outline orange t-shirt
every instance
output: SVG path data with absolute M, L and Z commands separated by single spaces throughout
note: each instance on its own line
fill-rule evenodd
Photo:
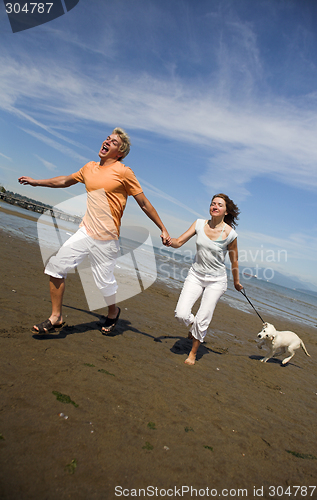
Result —
M 72 174 L 73 179 L 85 184 L 87 195 L 87 210 L 80 226 L 84 226 L 88 234 L 94 239 L 102 240 L 119 239 L 121 220 L 126 204 L 128 195 L 134 196 L 143 192 L 141 187 L 132 170 L 117 160 L 112 165 L 102 166 L 97 162 L 91 161 L 85 165 L 77 172 Z

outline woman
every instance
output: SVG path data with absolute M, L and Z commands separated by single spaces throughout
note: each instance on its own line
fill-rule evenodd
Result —
M 185 244 L 192 236 L 197 235 L 196 244 L 197 250 L 195 259 L 190 269 L 179 298 L 175 312 L 175 317 L 181 321 L 187 326 L 191 325 L 189 336 L 193 341 L 191 351 L 185 363 L 191 365 L 195 364 L 197 350 L 204 339 L 216 305 L 219 299 L 227 289 L 227 275 L 224 261 L 228 250 L 231 263 L 232 274 L 235 288 L 239 291 L 243 288 L 239 281 L 237 234 L 234 230 L 239 213 L 239 209 L 226 194 L 217 194 L 212 199 L 210 207 L 211 220 L 199 219 L 183 234 L 178 238 L 171 238 L 169 246 L 178 248 Z M 202 294 L 199 310 L 195 317 L 191 312 L 193 305 Z

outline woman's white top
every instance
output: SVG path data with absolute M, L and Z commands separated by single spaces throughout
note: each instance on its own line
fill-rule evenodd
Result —
M 196 244 L 197 251 L 194 262 L 192 266 L 195 271 L 206 275 L 217 276 L 226 276 L 225 259 L 229 244 L 236 239 L 238 235 L 234 229 L 231 230 L 227 238 L 222 239 L 222 234 L 220 235 L 220 239 L 212 240 L 205 234 L 204 227 L 207 221 L 203 219 L 197 219 L 195 227 L 195 231 L 197 235 Z

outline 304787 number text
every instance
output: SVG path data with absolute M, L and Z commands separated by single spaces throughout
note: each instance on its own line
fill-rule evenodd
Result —
M 53 3 L 26 3 L 22 6 L 18 3 L 7 3 L 6 6 L 6 13 L 9 14 L 13 14 L 11 13 L 18 14 L 32 14 L 36 13 L 43 14 L 49 14 L 50 11 L 53 5 Z

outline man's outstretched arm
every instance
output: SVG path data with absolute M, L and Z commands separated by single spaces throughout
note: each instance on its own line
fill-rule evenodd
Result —
M 43 187 L 58 188 L 66 188 L 79 182 L 73 178 L 71 174 L 68 176 L 60 176 L 48 179 L 36 180 L 30 177 L 23 176 L 18 179 L 18 182 L 23 185 L 30 185 L 35 187 L 39 186 Z
M 157 212 L 153 206 L 142 192 L 134 197 L 140 207 L 147 216 L 160 228 L 161 232 L 161 236 L 163 244 L 165 245 L 169 243 L 171 239 L 168 232 L 160 218 Z

